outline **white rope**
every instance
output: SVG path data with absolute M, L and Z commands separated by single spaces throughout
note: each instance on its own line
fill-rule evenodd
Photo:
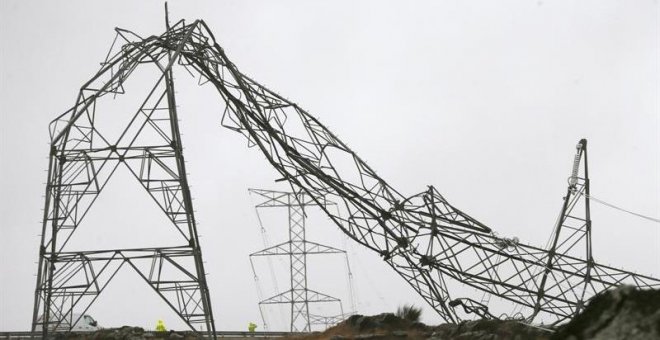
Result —
M 655 218 L 638 213 L 619 207 L 594 197 L 593 195 L 588 195 L 582 192 L 577 193 L 587 198 L 596 202 L 617 210 L 645 219 L 656 223 L 660 223 L 660 219 Z

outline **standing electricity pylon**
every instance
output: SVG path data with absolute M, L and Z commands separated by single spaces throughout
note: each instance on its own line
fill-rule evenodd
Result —
M 208 337 L 214 338 L 215 328 L 186 171 L 178 122 L 172 69 L 187 40 L 169 30 L 158 38 L 160 43 L 171 48 L 166 50 L 149 49 L 138 44 L 112 49 L 96 75 L 82 87 L 73 108 L 56 118 L 50 125 L 51 138 L 48 174 L 33 314 L 32 330 L 42 330 L 44 338 L 48 338 L 50 332 L 69 332 L 90 307 L 122 267 L 131 267 L 174 310 L 190 328 L 198 332 L 205 330 Z M 122 249 L 73 249 L 69 241 L 112 176 L 119 167 L 125 167 L 154 200 L 180 235 L 175 246 Z M 101 112 L 103 99 L 124 93 L 124 82 L 138 64 L 152 65 L 158 77 L 146 98 L 126 122 L 122 132 L 114 135 L 108 125 L 97 119 L 100 115 L 113 114 L 115 122 L 119 122 L 121 112 Z M 135 37 L 129 32 L 117 28 L 117 39 L 130 43 L 129 38 Z M 182 30 L 183 37 L 191 37 L 193 27 Z
M 346 254 L 345 251 L 306 240 L 305 231 L 305 206 L 318 206 L 308 195 L 301 193 L 294 193 L 255 189 L 248 190 L 266 199 L 254 207 L 258 208 L 273 207 L 288 208 L 288 218 L 289 240 L 287 241 L 251 254 L 249 258 L 252 262 L 252 257 L 282 255 L 289 256 L 290 264 L 290 289 L 259 302 L 259 306 L 270 304 L 291 304 L 290 331 L 295 332 L 310 332 L 312 323 L 318 316 L 310 314 L 309 303 L 338 303 L 340 308 L 340 316 L 334 318 L 341 321 L 339 317 L 344 315 L 341 300 L 331 296 L 307 288 L 307 255 L 314 254 Z M 325 207 L 336 204 L 327 200 L 323 205 Z

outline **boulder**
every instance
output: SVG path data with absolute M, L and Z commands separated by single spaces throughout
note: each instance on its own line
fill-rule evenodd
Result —
M 660 339 L 660 290 L 640 290 L 630 286 L 622 286 L 615 289 L 604 292 L 592 298 L 583 312 L 578 315 L 567 324 L 559 328 L 553 337 L 555 339 L 586 340 L 591 339 L 622 339 L 633 340 Z
M 550 339 L 550 332 L 529 326 L 514 320 L 495 320 L 486 319 L 482 320 L 465 321 L 458 324 L 445 324 L 434 327 L 431 339 L 436 340 L 524 340 L 529 339 L 542 340 L 546 340 Z

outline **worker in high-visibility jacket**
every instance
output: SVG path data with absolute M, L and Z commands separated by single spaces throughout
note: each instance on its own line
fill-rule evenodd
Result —
M 162 320 L 158 320 L 157 322 L 156 329 L 157 332 L 166 332 L 167 330 L 165 326 L 163 321 Z
M 248 331 L 251 332 L 255 332 L 255 331 L 257 327 L 257 325 L 252 322 L 250 322 L 248 326 Z

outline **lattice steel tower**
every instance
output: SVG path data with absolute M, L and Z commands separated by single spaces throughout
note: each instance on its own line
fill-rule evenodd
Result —
M 291 304 L 290 331 L 295 332 L 310 332 L 312 323 L 329 323 L 328 318 L 310 314 L 309 303 L 330 303 L 334 302 L 339 304 L 340 316 L 331 317 L 333 321 L 340 320 L 344 313 L 341 300 L 331 296 L 307 288 L 307 255 L 316 254 L 347 254 L 344 250 L 339 249 L 306 240 L 305 232 L 305 207 L 319 205 L 307 195 L 300 193 L 281 192 L 268 190 L 250 189 L 249 191 L 266 199 L 255 206 L 257 209 L 278 207 L 288 209 L 288 228 L 289 240 L 271 247 L 250 254 L 250 261 L 254 257 L 283 255 L 289 257 L 290 265 L 290 289 L 259 302 L 260 310 L 262 305 L 273 304 Z M 323 206 L 327 207 L 336 204 L 332 202 L 324 201 Z
M 56 118 L 50 125 L 51 140 L 50 155 L 32 325 L 33 330 L 42 329 L 44 339 L 53 331 L 70 331 L 122 267 L 130 267 L 177 313 L 190 328 L 199 332 L 205 330 L 209 337 L 214 337 L 215 328 L 186 171 L 178 122 L 172 68 L 186 42 L 180 35 L 170 34 L 168 26 L 168 32 L 161 37 L 162 44 L 168 45 L 171 49 L 151 48 L 130 44 L 118 50 L 112 50 L 96 75 L 82 87 L 73 108 Z M 69 241 L 112 176 L 119 167 L 125 167 L 160 207 L 180 236 L 176 246 L 123 249 L 72 249 Z M 101 107 L 99 98 L 124 93 L 123 82 L 138 64 L 152 65 L 158 74 L 155 84 L 117 138 L 106 135 L 107 127 L 95 118 L 108 112 L 96 112 Z M 117 28 L 117 40 L 129 42 L 134 34 Z
M 445 280 L 460 283 L 517 305 L 526 319 L 564 322 L 578 313 L 587 299 L 614 286 L 627 283 L 639 288 L 660 288 L 660 279 L 597 263 L 591 253 L 588 178 L 586 170 L 586 143 L 580 143 L 562 214 L 549 248 L 542 248 L 497 235 L 491 228 L 451 204 L 433 185 L 411 195 L 398 191 L 316 118 L 298 105 L 243 74 L 230 60 L 203 20 L 187 23 L 181 19 L 160 35 L 143 38 L 127 30 L 117 29 L 118 42 L 92 79 L 83 85 L 73 108 L 51 123 L 51 146 L 32 328 L 44 326 L 44 331 L 70 328 L 74 310 L 86 311 L 122 265 L 130 265 L 192 327 L 202 325 L 213 330 L 213 319 L 183 159 L 174 93 L 171 67 L 176 63 L 200 78 L 200 83 L 213 87 L 224 106 L 221 125 L 244 136 L 249 145 L 260 151 L 296 194 L 305 193 L 296 201 L 306 205 L 314 203 L 351 239 L 377 254 L 415 290 L 447 322 L 458 322 L 461 300 L 453 300 Z M 170 247 L 78 251 L 66 245 L 116 169 L 124 165 L 160 206 L 182 237 L 180 246 Z M 124 82 L 137 69 L 153 67 L 159 72 L 156 82 L 118 139 L 109 138 L 97 117 L 98 99 L 124 93 Z M 270 298 L 271 303 L 304 299 L 296 315 L 308 315 L 308 302 L 333 298 L 303 289 L 292 280 L 291 292 Z M 292 236 L 291 245 L 268 250 L 275 253 L 301 253 L 293 244 L 303 244 L 303 256 L 315 251 Z M 304 261 L 292 257 L 292 272 L 304 271 Z M 467 309 L 487 311 L 473 299 Z M 326 207 L 326 199 L 337 202 L 337 212 Z M 319 244 L 316 252 L 331 251 Z M 300 213 L 304 208 L 291 206 L 293 212 Z M 279 203 L 292 204 L 291 197 Z M 176 279 L 162 273 L 175 273 Z M 150 132 L 152 139 L 143 139 Z

